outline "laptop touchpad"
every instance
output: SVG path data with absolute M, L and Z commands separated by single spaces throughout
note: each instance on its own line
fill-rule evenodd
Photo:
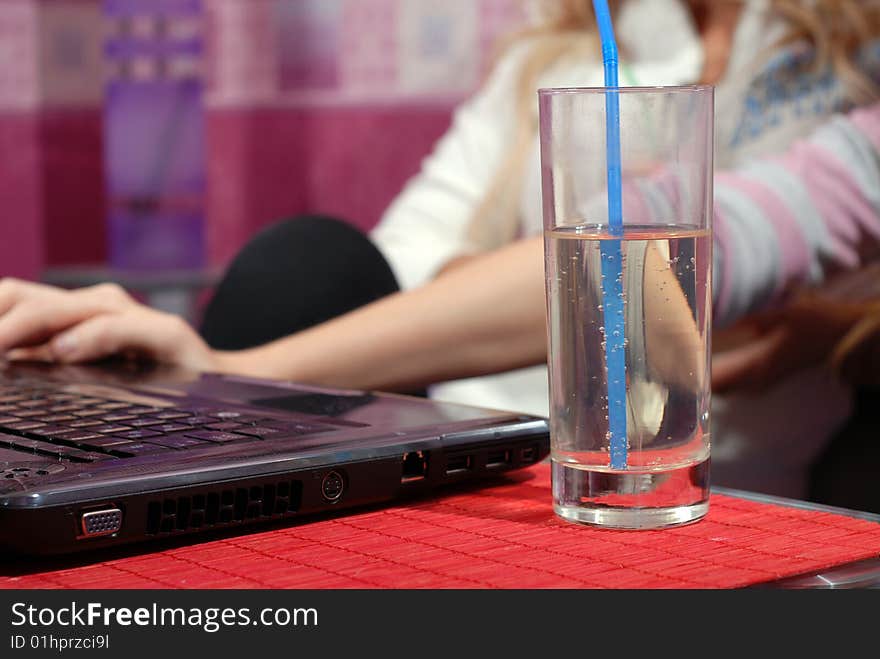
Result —
M 356 409 L 367 405 L 377 399 L 374 394 L 366 393 L 348 396 L 319 393 L 304 393 L 275 397 L 255 399 L 248 402 L 252 405 L 295 413 L 329 417 L 337 421 L 336 417 L 342 416 Z M 345 425 L 355 425 L 360 426 L 367 425 L 345 420 Z

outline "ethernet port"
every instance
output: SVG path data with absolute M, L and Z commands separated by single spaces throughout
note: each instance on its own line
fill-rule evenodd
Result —
M 421 451 L 407 452 L 403 457 L 402 466 L 402 472 L 401 483 L 408 483 L 420 481 L 426 479 L 428 466 L 427 454 Z

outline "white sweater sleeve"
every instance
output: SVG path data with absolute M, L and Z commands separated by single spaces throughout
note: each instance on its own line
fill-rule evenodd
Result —
M 485 195 L 513 137 L 515 129 L 515 107 L 517 74 L 526 47 L 513 48 L 498 64 L 480 91 L 455 111 L 451 127 L 435 146 L 432 153 L 423 161 L 420 173 L 410 180 L 402 192 L 392 203 L 371 233 L 372 239 L 388 261 L 401 287 L 408 289 L 427 283 L 449 261 L 469 251 L 465 236 L 473 213 Z

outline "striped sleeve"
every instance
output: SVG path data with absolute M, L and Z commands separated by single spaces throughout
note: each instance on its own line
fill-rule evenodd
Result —
M 778 300 L 796 284 L 821 282 L 830 267 L 853 269 L 860 265 L 859 254 L 863 241 L 880 241 L 880 103 L 831 120 L 808 138 L 797 142 L 781 156 L 755 161 L 715 176 L 715 284 L 713 292 L 716 325 L 725 325 Z

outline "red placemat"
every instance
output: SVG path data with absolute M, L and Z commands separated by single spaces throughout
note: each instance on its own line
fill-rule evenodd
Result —
M 733 588 L 820 570 L 880 554 L 880 524 L 831 513 L 810 511 L 713 494 L 708 516 L 698 523 L 660 531 L 616 531 L 595 529 L 563 522 L 552 512 L 549 467 L 544 463 L 519 475 L 517 480 L 481 489 L 262 532 L 136 555 L 73 567 L 47 569 L 33 563 L 0 566 L 0 588 L 580 588 Z

